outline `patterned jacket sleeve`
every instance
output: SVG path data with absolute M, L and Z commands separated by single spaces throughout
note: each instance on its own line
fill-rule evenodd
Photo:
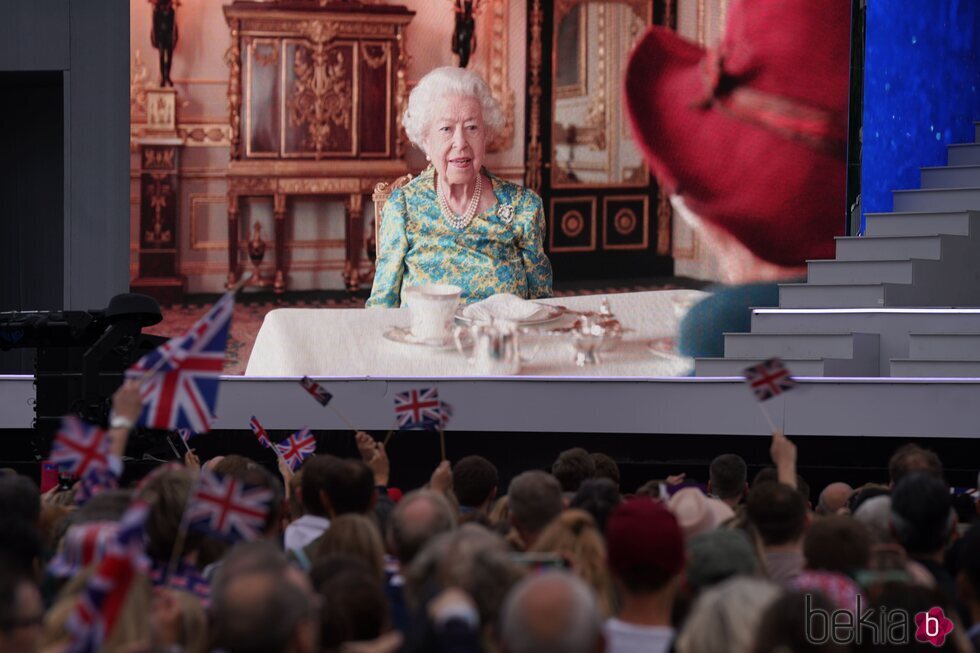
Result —
M 544 242 L 545 220 L 542 201 L 539 195 L 530 189 L 525 189 L 525 195 L 521 213 L 525 220 L 521 245 L 521 254 L 526 274 L 529 299 L 549 297 L 553 296 L 553 275 L 550 261 L 544 251 Z
M 399 307 L 402 282 L 405 271 L 405 257 L 408 250 L 408 241 L 406 231 L 407 209 L 404 192 L 399 188 L 393 192 L 384 206 L 377 248 L 378 253 L 375 276 L 371 294 L 365 307 Z

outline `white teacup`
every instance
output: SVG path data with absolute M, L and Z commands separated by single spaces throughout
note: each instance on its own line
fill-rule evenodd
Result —
M 452 337 L 453 318 L 458 307 L 462 289 L 458 286 L 446 284 L 426 284 L 407 288 L 404 292 L 411 315 L 411 333 L 418 340 L 439 344 L 447 342 Z

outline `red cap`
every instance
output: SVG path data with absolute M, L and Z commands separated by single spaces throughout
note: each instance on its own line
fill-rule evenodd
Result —
M 684 539 L 679 525 L 673 514 L 661 503 L 648 498 L 636 498 L 625 502 L 616 507 L 606 523 L 607 556 L 612 573 L 628 583 L 652 588 L 662 585 L 682 570 L 685 560 Z
M 637 139 L 651 168 L 668 192 L 680 194 L 693 212 L 732 234 L 759 258 L 783 266 L 799 266 L 807 259 L 834 258 L 834 236 L 842 234 L 846 207 L 845 169 L 849 86 L 850 0 L 735 1 L 730 8 L 724 37 L 718 50 L 706 50 L 664 28 L 652 27 L 634 49 L 627 68 L 625 90 L 627 108 Z

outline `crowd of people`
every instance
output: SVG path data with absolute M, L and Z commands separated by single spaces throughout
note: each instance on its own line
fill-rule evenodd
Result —
M 615 460 L 577 447 L 560 453 L 550 470 L 528 470 L 505 482 L 492 462 L 478 455 L 438 463 L 427 486 L 403 492 L 389 486 L 391 464 L 383 444 L 363 431 L 355 435 L 359 458 L 312 455 L 295 473 L 282 464 L 277 475 L 259 463 L 233 454 L 201 462 L 189 451 L 183 465 L 164 465 L 131 488 L 108 489 L 79 498 L 80 487 L 56 487 L 42 495 L 33 480 L 5 469 L 0 484 L 0 653 L 81 650 L 74 616 L 132 505 L 147 506 L 143 545 L 149 564 L 130 579 L 123 599 L 100 609 L 117 611 L 98 643 L 102 651 L 351 652 L 429 651 L 527 653 L 657 652 L 700 653 L 770 653 L 803 651 L 980 650 L 980 532 L 975 495 L 950 493 L 937 455 L 912 443 L 902 447 L 889 460 L 889 484 L 828 485 L 810 502 L 810 490 L 796 472 L 796 446 L 779 432 L 772 435 L 772 465 L 749 478 L 747 465 L 738 455 L 722 454 L 712 459 L 702 484 L 682 476 L 653 480 L 638 488 L 621 488 Z M 258 535 L 232 545 L 182 528 L 186 507 L 204 471 L 267 489 L 271 508 Z M 138 392 L 127 384 L 114 397 L 115 413 L 134 419 L 140 408 Z M 111 456 L 121 462 L 129 433 L 122 427 L 110 430 Z

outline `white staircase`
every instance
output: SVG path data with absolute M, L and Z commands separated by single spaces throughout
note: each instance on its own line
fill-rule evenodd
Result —
M 751 333 L 725 335 L 725 357 L 695 360 L 695 376 L 739 376 L 746 367 L 773 356 L 781 357 L 795 376 L 980 377 L 980 122 L 974 124 L 977 143 L 948 145 L 948 166 L 921 168 L 921 189 L 893 191 L 893 212 L 867 214 L 864 236 L 836 238 L 836 259 L 808 261 L 807 283 L 780 285 L 778 308 L 753 309 Z

